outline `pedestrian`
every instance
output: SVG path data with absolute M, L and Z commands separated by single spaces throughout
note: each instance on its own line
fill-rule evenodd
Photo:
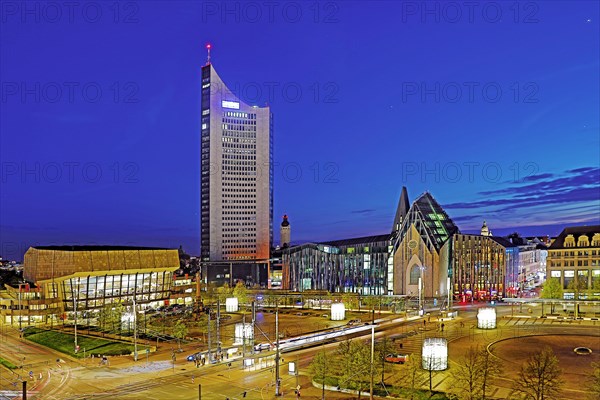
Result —
M 424 318 L 423 322 L 424 328 L 426 325 L 426 321 Z
M 444 326 L 445 326 L 443 322 L 441 325 L 441 332 L 445 331 L 444 330 Z
M 400 349 L 404 348 L 403 347 L 403 343 L 400 343 Z

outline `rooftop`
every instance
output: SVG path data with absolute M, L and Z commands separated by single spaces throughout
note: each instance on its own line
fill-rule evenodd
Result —
M 384 234 L 382 235 L 377 235 L 360 237 L 330 241 L 320 242 L 320 244 L 325 244 L 338 247 L 340 246 L 357 245 L 357 244 L 370 243 L 386 241 L 390 240 L 391 234 Z
M 600 234 L 600 225 L 585 225 L 583 226 L 578 226 L 568 227 L 564 229 L 558 236 L 554 242 L 549 246 L 549 249 L 557 249 L 564 248 L 564 244 L 565 238 L 569 235 L 573 235 L 576 244 L 580 235 L 588 235 L 590 245 L 592 245 L 592 237 L 596 234 Z
M 35 249 L 40 250 L 67 251 L 114 251 L 137 250 L 178 250 L 176 249 L 167 248 L 151 247 L 129 246 L 101 245 L 63 245 L 61 246 L 31 246 Z

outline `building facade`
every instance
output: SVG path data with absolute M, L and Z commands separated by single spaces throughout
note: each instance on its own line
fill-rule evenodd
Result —
M 459 232 L 458 228 L 439 204 L 430 193 L 426 192 L 413 203 L 403 219 L 395 238 L 393 249 L 393 294 L 415 296 L 419 294 L 419 282 L 422 282 L 422 296 L 427 297 L 445 296 L 448 292 L 447 281 L 449 270 L 451 251 L 449 240 L 454 234 Z
M 40 319 L 57 319 L 67 312 L 90 310 L 96 310 L 114 304 L 132 305 L 134 301 L 142 307 L 146 305 L 160 306 L 168 302 L 173 282 L 173 274 L 179 267 L 178 249 L 113 246 L 38 246 L 29 248 L 24 257 L 23 275 L 26 282 L 15 288 L 8 287 L 0 300 L 0 307 L 6 323 L 15 323 L 15 317 L 21 322 L 44 322 Z
M 387 271 L 389 252 L 391 248 L 390 235 L 388 234 L 333 241 L 325 243 L 309 243 L 282 249 L 282 271 L 283 289 L 298 291 L 317 290 L 326 290 L 330 292 L 348 292 L 366 294 L 387 294 Z
M 600 294 L 600 225 L 593 226 L 578 226 L 565 228 L 548 248 L 548 254 L 546 262 L 547 269 L 546 278 L 557 278 L 563 286 L 565 298 L 586 298 L 591 294 L 595 296 Z
M 451 280 L 452 292 L 455 300 L 461 301 L 497 299 L 503 297 L 515 297 L 519 288 L 519 248 L 505 238 L 486 235 L 456 234 L 452 238 L 452 245 L 451 264 L 448 275 Z
M 273 189 L 273 118 L 269 107 L 255 107 L 243 102 L 228 89 L 211 64 L 207 63 L 202 69 L 201 130 L 201 197 L 201 261 L 215 262 L 231 260 L 268 260 L 272 243 Z

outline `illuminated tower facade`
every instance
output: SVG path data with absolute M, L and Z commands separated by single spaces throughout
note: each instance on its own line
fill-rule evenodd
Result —
M 209 59 L 202 72 L 201 125 L 201 261 L 253 260 L 268 259 L 272 241 L 273 181 L 273 118 L 269 107 L 261 107 L 245 104 L 228 89 L 215 70 Z

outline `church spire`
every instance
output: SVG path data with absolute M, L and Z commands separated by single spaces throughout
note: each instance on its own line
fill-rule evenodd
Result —
M 401 225 L 409 210 L 410 206 L 409 200 L 407 192 L 407 188 L 403 185 L 402 189 L 397 208 L 393 224 L 392 232 L 397 232 L 400 228 Z

